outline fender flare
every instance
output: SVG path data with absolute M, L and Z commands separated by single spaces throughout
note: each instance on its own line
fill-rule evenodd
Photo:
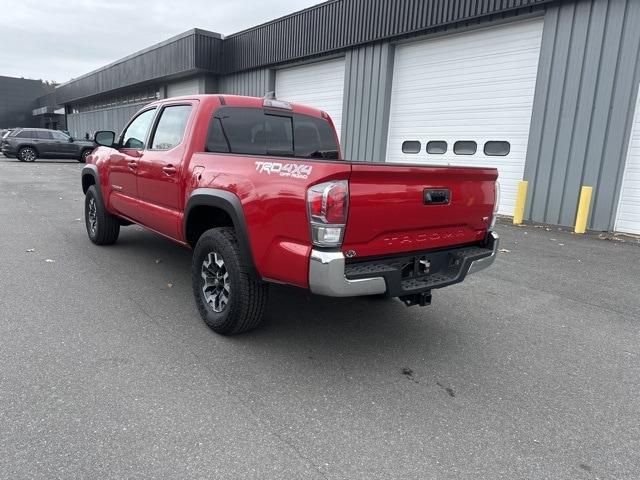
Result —
M 99 174 L 96 165 L 88 164 L 83 167 L 81 171 L 82 186 L 83 192 L 86 194 L 88 187 L 85 188 L 85 183 L 83 179 L 88 175 L 92 177 L 97 188 L 100 189 Z
M 248 230 L 241 202 L 238 196 L 231 192 L 224 190 L 213 188 L 196 188 L 191 194 L 188 199 L 184 213 L 183 222 L 183 232 L 185 240 L 187 239 L 187 227 L 190 214 L 195 207 L 206 206 L 221 209 L 231 218 L 236 234 L 241 255 L 248 260 L 251 269 L 253 273 L 259 276 L 254 259 L 252 250 L 250 246 Z

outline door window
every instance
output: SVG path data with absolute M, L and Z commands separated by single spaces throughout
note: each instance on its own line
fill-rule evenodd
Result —
M 64 141 L 68 141 L 69 139 L 69 137 L 63 133 L 58 131 L 54 131 L 50 132 L 53 137 L 54 140 Z
M 143 150 L 145 147 L 145 141 L 151 126 L 153 118 L 155 114 L 155 109 L 151 109 L 143 112 L 134 119 L 125 130 L 122 135 L 122 140 L 121 144 L 123 148 L 126 148 L 138 150 Z
M 44 140 L 50 140 L 53 138 L 51 132 L 47 131 L 36 131 L 36 138 Z
M 178 145 L 182 140 L 190 114 L 192 109 L 192 105 L 177 105 L 166 107 L 163 109 L 155 131 L 151 145 L 151 149 L 158 150 L 168 150 Z

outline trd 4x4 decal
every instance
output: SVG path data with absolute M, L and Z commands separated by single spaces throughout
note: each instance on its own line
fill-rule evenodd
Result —
M 311 165 L 303 164 L 295 164 L 289 163 L 285 164 L 278 162 L 266 162 L 256 161 L 255 163 L 257 173 L 265 173 L 269 175 L 274 174 L 283 177 L 287 177 L 306 180 L 311 173 L 313 168 Z

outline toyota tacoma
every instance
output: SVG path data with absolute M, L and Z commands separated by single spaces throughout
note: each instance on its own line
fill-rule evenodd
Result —
M 337 297 L 374 295 L 399 298 L 407 305 L 429 305 L 432 290 L 463 281 L 467 275 L 488 267 L 495 259 L 499 241 L 494 229 L 498 193 L 496 169 L 379 163 L 343 160 L 332 120 L 324 111 L 275 99 L 222 95 L 196 95 L 161 100 L 145 106 L 133 117 L 118 137 L 111 131 L 98 131 L 93 138 L 97 145 L 82 170 L 86 227 L 90 241 L 101 246 L 115 243 L 122 225 L 138 224 L 193 250 L 191 278 L 196 305 L 205 323 L 219 334 L 236 334 L 257 327 L 264 318 L 270 283 L 287 284 L 310 290 L 314 294 Z

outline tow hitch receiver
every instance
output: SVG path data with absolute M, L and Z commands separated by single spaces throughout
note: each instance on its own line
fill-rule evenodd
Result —
M 431 304 L 432 295 L 430 290 L 426 292 L 419 293 L 408 295 L 398 297 L 407 307 L 414 306 L 414 305 L 427 306 Z

